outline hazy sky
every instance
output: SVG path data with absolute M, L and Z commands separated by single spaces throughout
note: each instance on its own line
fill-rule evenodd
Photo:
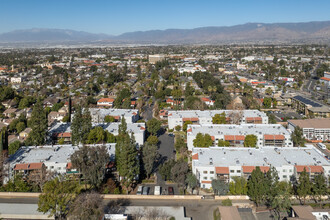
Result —
M 119 0 L 93 0 L 88 1 L 82 0 L 0 0 L 0 33 L 6 32 L 19 29 L 40 28 L 50 28 L 69 29 L 85 31 L 96 33 L 103 33 L 117 35 L 126 32 L 142 30 L 166 29 L 171 28 L 193 28 L 207 26 L 227 26 L 252 22 L 262 22 L 266 23 L 281 22 L 292 22 L 321 21 L 330 20 L 330 0 L 224 0 L 174 0 L 133 0 L 129 1 Z

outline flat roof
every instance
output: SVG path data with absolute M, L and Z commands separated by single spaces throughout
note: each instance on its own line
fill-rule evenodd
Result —
M 43 146 L 23 146 L 14 154 L 9 157 L 8 161 L 12 167 L 16 165 L 16 164 L 20 164 L 40 162 L 44 162 L 65 163 L 70 162 L 70 157 L 75 151 L 79 149 L 79 146 L 67 145 L 47 145 Z M 111 159 L 114 159 L 115 151 L 115 143 L 107 143 L 105 145 L 107 149 Z M 94 145 L 88 145 L 91 146 L 103 146 L 103 144 L 96 144 Z
M 221 135 L 250 135 L 248 134 L 263 135 L 267 134 L 274 135 L 290 135 L 290 132 L 283 127 L 282 125 L 278 124 L 243 124 L 239 125 L 231 124 L 207 124 L 203 125 L 188 125 L 187 134 L 190 135 L 196 135 L 199 133 L 207 133 L 212 136 Z
M 49 129 L 49 132 L 50 134 L 55 133 L 71 133 L 71 123 L 56 123 L 54 126 Z M 111 123 L 92 123 L 92 126 L 95 127 L 99 126 L 103 128 L 104 130 L 108 130 L 111 133 L 117 134 L 118 132 L 118 128 L 121 123 L 122 122 L 115 122 Z M 144 132 L 146 127 L 145 123 L 127 123 L 127 131 L 130 133 L 134 132 L 135 133 L 140 133 Z
M 306 119 L 302 120 L 300 119 L 288 120 L 288 122 L 294 124 L 292 125 L 299 126 L 301 128 L 325 128 L 330 129 L 330 118 L 315 118 L 313 119 Z
M 205 111 L 199 110 L 192 110 L 174 111 L 170 111 L 172 110 L 168 111 L 169 119 L 170 117 L 175 118 L 186 118 L 184 117 L 191 118 L 195 117 L 202 118 L 208 118 L 212 117 L 216 114 L 220 114 L 224 112 L 227 115 L 232 112 L 243 113 L 243 117 L 267 117 L 266 113 L 262 112 L 261 112 L 258 110 L 203 110 Z
M 237 147 L 233 148 L 229 147 L 221 147 L 199 148 L 192 148 L 192 155 L 198 154 L 198 159 L 192 160 L 195 166 L 215 167 L 234 166 L 270 166 L 279 167 L 285 165 L 307 165 L 330 166 L 330 162 L 326 159 L 324 154 L 311 145 L 306 147 L 288 147 L 282 148 L 266 147 L 262 147 L 258 149 L 254 148 L 247 148 Z M 210 158 L 212 158 L 213 164 L 214 165 L 210 165 Z

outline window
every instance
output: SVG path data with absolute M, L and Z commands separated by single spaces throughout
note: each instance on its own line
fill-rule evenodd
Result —
M 207 171 L 203 171 L 203 174 L 207 174 L 208 172 Z
M 54 167 L 55 166 L 50 166 L 50 169 L 53 169 Z
M 290 169 L 289 172 L 292 173 L 292 169 Z
M 213 180 L 213 177 L 210 177 L 210 180 Z
M 235 172 L 240 173 L 241 173 L 241 170 L 238 170 Z
M 61 170 L 61 167 L 58 167 L 58 170 Z
M 286 179 L 287 177 L 287 175 L 283 175 L 283 178 Z
M 286 172 L 286 169 L 283 169 L 283 172 Z
M 205 180 L 207 180 L 207 177 L 202 178 Z
M 214 171 L 210 171 L 210 174 L 214 174 Z
M 230 173 L 234 173 L 235 171 L 234 170 L 230 170 Z

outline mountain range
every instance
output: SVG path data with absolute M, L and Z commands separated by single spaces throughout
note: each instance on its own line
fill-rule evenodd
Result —
M 18 30 L 0 34 L 0 43 L 29 43 L 36 42 L 51 43 L 70 42 L 74 43 L 83 42 L 90 42 L 118 43 L 155 44 L 214 44 L 237 43 L 323 43 L 330 44 L 330 21 L 313 21 L 315 22 L 291 23 L 273 23 L 269 24 L 263 23 L 248 23 L 240 25 L 216 27 L 205 27 L 190 29 L 178 29 L 156 30 L 130 32 L 115 36 L 104 34 L 95 34 L 81 31 L 58 29 L 38 29 L 38 28 L 22 30 Z

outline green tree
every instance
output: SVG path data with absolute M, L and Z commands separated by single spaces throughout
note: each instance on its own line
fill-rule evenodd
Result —
M 257 166 L 252 172 L 247 184 L 247 188 L 248 188 L 247 194 L 250 198 L 251 200 L 255 202 L 256 206 L 259 206 L 263 200 L 265 196 L 266 192 L 265 183 L 265 176 L 260 169 L 261 168 Z
M 105 142 L 106 140 L 106 133 L 102 127 L 98 126 L 94 128 L 89 132 L 87 140 L 87 143 L 91 144 L 95 144 Z
M 303 131 L 299 126 L 297 126 L 294 131 L 291 135 L 292 140 L 293 144 L 295 147 L 300 146 L 304 147 L 305 145 L 306 139 L 304 138 Z
M 265 92 L 266 95 L 272 95 L 273 91 L 270 87 L 268 87 Z
M 153 135 L 149 136 L 147 140 L 148 144 L 155 145 L 157 145 L 159 141 L 157 137 L 158 136 L 154 136 Z
M 116 139 L 115 135 L 114 135 L 111 133 L 107 131 L 106 132 L 106 142 L 109 143 L 116 143 Z
M 306 198 L 307 196 L 311 194 L 312 184 L 310 180 L 309 175 L 306 171 L 306 169 L 304 169 L 304 171 L 300 173 L 298 183 L 296 187 L 296 195 L 297 195 L 299 199 L 302 204 L 305 204 Z
M 44 185 L 42 194 L 40 194 L 38 202 L 38 211 L 45 213 L 49 212 L 50 216 L 54 216 L 56 220 L 57 219 L 65 219 L 69 211 L 69 206 L 74 200 L 78 192 L 78 186 L 76 182 L 60 180 L 59 178 L 55 178 Z
M 72 134 L 72 144 L 77 145 L 81 143 L 85 143 L 86 139 L 87 141 L 88 135 L 89 133 L 92 128 L 91 120 L 91 116 L 89 111 L 88 108 L 84 108 L 84 110 L 82 110 L 81 106 L 77 106 L 72 122 L 71 126 Z
M 186 148 L 187 146 L 185 142 L 184 143 L 184 139 L 181 135 L 177 135 L 179 136 L 176 136 L 175 141 L 175 149 L 177 152 L 181 152 L 179 151 L 183 148 Z
M 148 132 L 152 134 L 153 135 L 157 135 L 157 132 L 160 130 L 161 126 L 161 121 L 158 120 L 154 118 L 153 118 L 147 122 L 147 128 Z
M 265 108 L 271 108 L 272 104 L 272 98 L 268 97 L 265 97 L 263 100 L 263 104 Z
M 18 124 L 17 122 L 16 129 L 17 133 L 19 133 L 23 131 L 26 127 L 25 123 L 23 122 L 19 122 Z
M 32 130 L 29 135 L 29 137 L 31 141 L 34 145 L 42 145 L 45 143 L 46 137 L 46 132 L 48 127 L 47 118 L 46 114 L 42 106 L 40 99 L 38 99 L 38 100 L 34 106 L 31 114 L 30 125 L 30 126 Z
M 171 171 L 176 162 L 174 162 L 176 161 L 172 159 L 165 162 L 165 163 L 160 166 L 159 171 L 162 176 L 163 179 L 166 180 L 171 180 L 172 176 L 171 175 Z
M 140 172 L 140 165 L 138 157 L 138 153 L 136 148 L 136 144 L 133 135 L 130 137 L 127 131 L 127 125 L 125 119 L 123 118 L 121 123 L 119 126 L 119 133 L 117 137 L 116 154 L 116 162 L 119 174 L 122 178 L 122 181 L 126 188 L 128 193 L 129 186 L 130 188 L 134 182 L 137 178 Z
M 222 207 L 223 206 L 232 206 L 232 202 L 229 198 L 224 200 L 221 202 Z
M 238 177 L 233 177 L 233 182 L 232 180 L 229 184 L 229 191 L 231 195 L 246 195 L 247 193 L 247 182 L 245 178 L 244 177 L 240 177 L 236 176 Z
M 179 125 L 175 126 L 175 130 L 178 131 L 182 130 L 181 129 L 181 127 L 182 126 Z
M 15 153 L 21 146 L 21 145 L 20 141 L 16 140 L 18 141 L 15 141 L 10 144 L 9 143 L 8 150 L 9 155 L 11 155 L 15 154 Z
M 205 134 L 203 135 L 202 133 L 198 133 L 196 136 L 196 137 L 193 141 L 193 142 L 194 147 L 204 148 L 209 147 L 213 145 L 213 141 L 210 135 L 209 134 Z
M 185 121 L 183 125 L 183 131 L 185 131 L 186 133 L 187 129 L 187 128 L 189 124 L 194 124 L 192 122 L 188 120 L 189 121 Z
M 67 115 L 63 117 L 62 122 L 65 123 L 70 122 L 70 117 L 71 116 Z
M 192 194 L 194 190 L 198 185 L 198 180 L 196 176 L 194 176 L 196 175 L 190 172 L 186 177 L 186 180 L 185 181 L 188 186 L 192 189 Z
M 219 114 L 215 114 L 213 118 L 212 119 L 212 123 L 215 124 L 226 124 L 226 115 L 224 111 L 223 113 Z
M 230 142 L 229 141 L 225 141 L 221 139 L 219 139 L 218 142 L 218 146 L 221 147 L 229 147 L 230 146 Z
M 158 147 L 154 144 L 146 143 L 142 150 L 143 158 L 142 156 L 144 167 L 144 168 L 146 172 L 147 177 L 150 178 L 150 176 L 152 173 L 155 167 L 155 163 L 158 155 L 157 148 Z
M 285 212 L 287 213 L 291 207 L 290 194 L 287 192 L 281 192 L 277 194 L 276 194 L 271 203 L 271 207 L 273 210 L 275 214 L 275 217 L 279 220 L 283 219 L 282 213 Z
M 311 191 L 315 201 L 316 202 L 322 201 L 322 196 L 328 195 L 327 194 L 327 187 L 326 180 L 323 174 L 318 174 L 318 175 L 314 177 L 314 179 Z
M 215 195 L 226 195 L 228 193 L 229 189 L 229 184 L 224 181 L 217 179 L 213 179 L 211 183 L 212 184 L 212 188 L 214 191 Z
M 73 153 L 70 158 L 72 163 L 73 167 L 77 168 L 83 176 L 85 180 L 87 180 L 94 188 L 99 188 L 102 183 L 104 179 L 105 174 L 106 166 L 109 161 L 110 157 L 107 150 L 105 146 L 89 147 L 85 145 L 83 147 Z
M 245 138 L 244 143 L 244 147 L 256 147 L 257 143 L 257 136 L 255 135 L 246 135 Z
M 115 118 L 112 116 L 111 116 L 108 115 L 104 117 L 104 122 L 107 123 L 115 122 Z

